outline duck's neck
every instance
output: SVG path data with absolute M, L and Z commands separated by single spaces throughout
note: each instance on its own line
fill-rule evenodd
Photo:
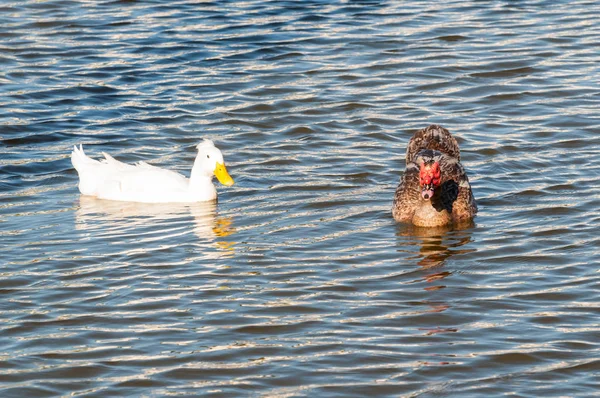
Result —
M 195 165 L 192 169 L 189 181 L 189 185 L 191 190 L 197 190 L 207 186 L 212 186 L 212 174 L 209 174 Z

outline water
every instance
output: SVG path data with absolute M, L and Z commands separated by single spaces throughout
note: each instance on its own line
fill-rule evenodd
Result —
M 0 390 L 1 396 L 320 396 L 592 396 L 600 386 L 600 244 L 600 134 L 600 5 L 593 1 L 433 2 L 340 1 L 334 2 L 130 2 L 126 1 L 76 2 L 3 2 L 0 11 L 0 236 Z M 127 163 L 143 160 L 188 174 L 195 154 L 194 147 L 204 137 L 214 138 L 237 185 L 219 188 L 219 205 L 142 205 L 105 202 L 79 196 L 69 156 L 71 146 L 81 143 L 94 158 L 104 151 Z M 480 210 L 474 226 L 463 230 L 413 228 L 395 224 L 389 212 L 394 191 L 403 169 L 406 143 L 415 131 L 434 122 L 456 134 Z

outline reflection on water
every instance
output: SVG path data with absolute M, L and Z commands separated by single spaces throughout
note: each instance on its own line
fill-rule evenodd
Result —
M 473 223 L 460 228 L 456 228 L 452 226 L 445 226 L 424 228 L 411 225 L 398 225 L 397 236 L 402 241 L 398 243 L 401 248 L 405 244 L 408 237 L 410 245 L 411 244 L 420 246 L 419 254 L 415 257 L 420 260 L 416 263 L 423 268 L 430 268 L 442 266 L 448 258 L 456 254 L 462 254 L 476 251 L 476 248 L 470 248 L 456 249 L 472 242 L 472 231 Z M 449 273 L 439 272 L 437 277 L 432 277 L 432 280 L 444 278 Z
M 474 223 L 460 227 L 452 226 L 444 226 L 429 228 L 418 227 L 413 225 L 402 224 L 397 226 L 396 234 L 399 251 L 410 252 L 410 247 L 414 251 L 409 259 L 417 260 L 416 264 L 427 273 L 411 283 L 425 283 L 423 290 L 430 294 L 434 301 L 429 298 L 422 302 L 427 308 L 421 313 L 443 313 L 452 307 L 451 303 L 445 300 L 441 300 L 434 292 L 439 291 L 448 287 L 442 282 L 448 277 L 452 275 L 453 271 L 441 269 L 451 256 L 475 252 L 472 236 Z M 443 327 L 437 325 L 417 328 L 426 336 L 459 332 L 460 328 L 455 325 Z
M 428 285 L 422 289 L 428 292 L 432 292 L 447 288 L 441 281 L 453 274 L 449 270 L 439 270 L 452 255 L 463 254 L 477 251 L 474 247 L 468 247 L 472 240 L 472 225 L 457 228 L 452 226 L 446 226 L 431 228 L 424 228 L 411 225 L 399 225 L 397 229 L 398 248 L 408 247 L 419 247 L 418 254 L 410 258 L 418 260 L 416 264 L 428 272 L 425 276 L 414 281 L 415 283 L 424 282 Z M 451 307 L 446 301 L 429 302 L 425 302 L 430 308 L 424 312 L 440 313 L 445 311 Z M 440 333 L 457 332 L 458 328 L 436 328 L 418 328 L 424 331 L 427 336 Z
M 138 236 L 141 240 L 152 241 L 161 241 L 187 234 L 192 231 L 200 241 L 210 242 L 225 253 L 233 254 L 234 243 L 231 239 L 235 231 L 231 217 L 217 216 L 217 201 L 188 204 L 183 203 L 153 204 L 104 200 L 82 195 L 79 201 L 79 208 L 75 213 L 75 229 L 88 233 L 84 237 L 109 235 L 113 236 Z M 190 215 L 192 223 L 190 226 Z
M 597 396 L 598 351 L 600 198 L 597 187 L 600 158 L 597 78 L 600 74 L 599 29 L 600 2 L 468 2 L 319 1 L 297 2 L 250 1 L 222 3 L 105 1 L 67 8 L 58 0 L 2 2 L 0 97 L 0 291 L 2 298 L 0 337 L 0 397 L 65 395 L 132 396 L 204 395 L 333 396 L 449 396 L 557 395 L 557 386 L 575 396 Z M 162 205 L 109 202 L 80 196 L 69 154 L 73 145 L 106 151 L 131 164 L 142 159 L 187 174 L 196 152 L 190 149 L 206 136 L 220 146 L 237 182 L 232 188 L 219 188 L 220 204 Z M 397 227 L 388 211 L 412 133 L 434 122 L 455 132 L 480 208 L 474 229 Z

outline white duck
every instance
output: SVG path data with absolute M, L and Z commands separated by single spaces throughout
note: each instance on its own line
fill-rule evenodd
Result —
M 217 196 L 217 192 L 212 182 L 213 174 L 223 185 L 231 186 L 234 182 L 228 173 L 220 150 L 216 148 L 211 140 L 206 139 L 197 145 L 198 153 L 194 162 L 189 179 L 179 173 L 161 168 L 142 162 L 132 165 L 121 162 L 103 152 L 105 160 L 100 161 L 92 159 L 85 154 L 81 145 L 78 149 L 76 145 L 71 155 L 72 163 L 79 175 L 79 189 L 82 194 L 93 196 L 103 199 L 145 203 L 196 202 L 215 200 Z

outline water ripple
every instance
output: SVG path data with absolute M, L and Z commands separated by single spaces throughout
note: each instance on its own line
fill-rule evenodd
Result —
M 0 5 L 0 105 L 4 111 L 0 117 L 0 291 L 4 300 L 0 309 L 0 379 L 2 396 L 243 395 L 295 396 L 548 395 L 592 396 L 600 367 L 598 278 L 598 187 L 599 73 L 597 4 L 592 1 L 495 3 L 277 2 L 110 2 L 10 2 Z M 140 205 L 81 198 L 69 156 L 71 146 L 82 143 L 95 158 L 105 151 L 126 162 L 144 160 L 188 174 L 194 158 L 194 147 L 204 136 L 214 139 L 222 150 L 236 186 L 219 188 L 219 205 Z M 424 229 L 394 224 L 389 213 L 393 192 L 403 169 L 405 145 L 414 131 L 431 123 L 440 123 L 456 134 L 481 213 L 467 229 Z

